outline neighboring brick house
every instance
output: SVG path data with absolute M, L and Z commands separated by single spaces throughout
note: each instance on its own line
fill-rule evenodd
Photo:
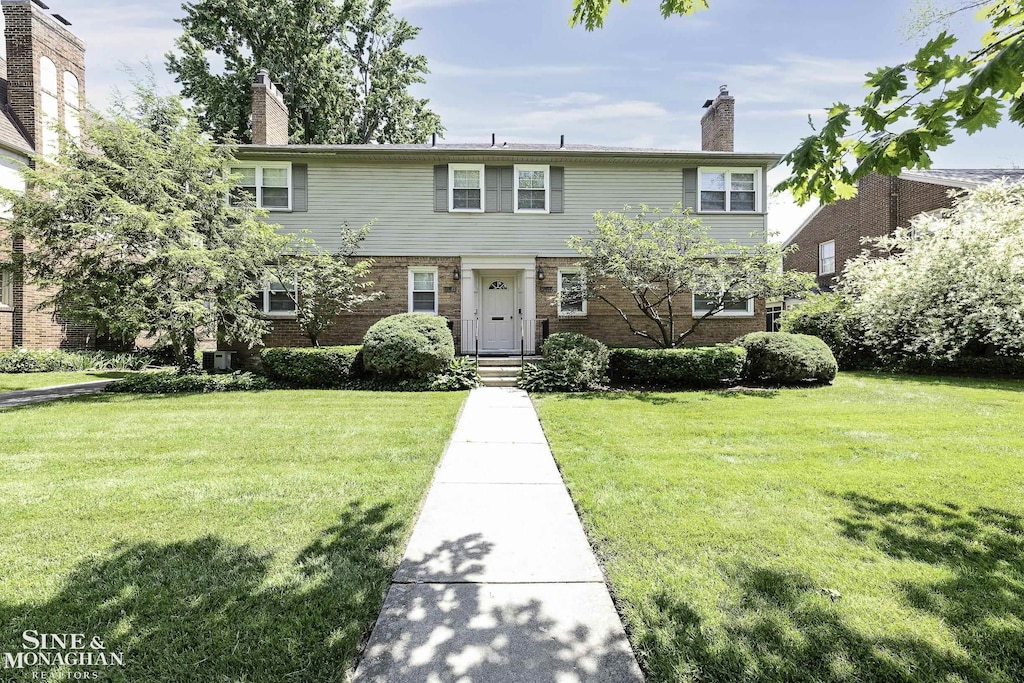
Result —
M 371 323 L 390 314 L 418 310 L 450 319 L 460 351 L 502 354 L 534 351 L 544 331 L 576 330 L 615 345 L 642 345 L 612 307 L 597 300 L 558 307 L 557 292 L 578 277 L 578 256 L 566 243 L 571 235 L 586 235 L 594 228 L 593 212 L 642 205 L 668 210 L 681 203 L 705 222 L 714 238 L 752 243 L 766 239 L 767 171 L 778 163 L 780 155 L 733 152 L 734 101 L 725 88 L 704 106 L 701 151 L 639 149 L 564 144 L 501 143 L 494 137 L 490 144 L 444 144 L 288 145 L 287 116 L 282 94 L 266 72 L 261 72 L 252 87 L 253 144 L 238 147 L 240 185 L 286 233 L 304 231 L 324 248 L 335 248 L 343 224 L 355 227 L 376 221 L 359 255 L 374 258 L 372 281 L 386 296 L 345 317 L 321 338 L 321 343 L 358 343 Z M 702 324 L 692 343 L 722 342 L 764 327 L 763 301 L 743 301 Z M 266 346 L 308 344 L 294 321 L 290 296 L 274 283 L 263 292 L 263 311 L 275 321 Z M 677 325 L 688 328 L 701 301 L 687 297 L 676 307 Z M 623 290 L 623 307 L 641 316 Z
M 784 258 L 784 269 L 814 273 L 820 290 L 829 292 L 843 272 L 846 263 L 867 248 L 861 241 L 865 238 L 875 238 L 890 234 L 898 227 L 907 227 L 912 218 L 923 213 L 951 208 L 952 195 L 999 179 L 1024 180 L 1024 171 L 996 169 L 934 169 L 909 171 L 898 176 L 868 175 L 858 183 L 858 192 L 855 197 L 819 207 L 803 223 L 784 244 L 798 246 L 798 250 Z
M 51 155 L 56 153 L 61 125 L 73 136 L 78 136 L 84 104 L 84 44 L 69 30 L 70 23 L 60 15 L 47 13 L 45 4 L 31 0 L 1 0 L 6 57 L 0 61 L 0 182 L 5 188 L 23 191 L 25 186 L 18 169 L 31 162 L 32 155 Z M 40 289 L 23 280 L 19 272 L 0 270 L 0 350 L 14 347 L 37 348 L 89 348 L 95 344 L 91 329 L 55 319 L 51 312 L 36 310 L 44 297 Z M 30 247 L 7 235 L 2 224 L 10 217 L 9 208 L 3 207 L 0 211 L 0 243 L 5 250 L 21 251 Z

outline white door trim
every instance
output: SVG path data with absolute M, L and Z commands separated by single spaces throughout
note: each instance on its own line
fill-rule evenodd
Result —
M 523 311 L 521 317 L 530 320 L 536 319 L 536 257 L 520 255 L 498 256 L 464 255 L 461 259 L 462 307 L 462 319 L 476 321 L 474 325 L 479 326 L 481 301 L 480 293 L 481 283 L 480 271 L 518 271 L 517 288 L 519 296 L 515 305 Z M 462 354 L 472 354 L 475 350 L 475 340 L 467 325 L 467 333 L 462 336 Z M 526 345 L 529 350 L 534 348 L 533 331 L 528 327 Z

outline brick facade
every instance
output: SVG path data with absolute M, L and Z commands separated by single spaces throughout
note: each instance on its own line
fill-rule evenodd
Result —
M 8 106 L 29 139 L 38 149 L 39 134 L 43 126 L 40 75 L 40 58 L 46 57 L 54 62 L 57 72 L 57 108 L 59 125 L 65 125 L 65 73 L 72 73 L 78 82 L 78 111 L 85 112 L 85 67 L 84 44 L 56 19 L 29 0 L 2 0 L 7 51 L 6 72 Z M 94 348 L 96 342 L 91 329 L 54 318 L 51 311 L 36 309 L 45 298 L 45 292 L 15 273 L 13 289 L 13 309 L 0 314 L 0 348 L 22 347 L 33 349 L 60 348 Z M 17 240 L 10 247 L 17 253 L 29 247 Z
M 863 238 L 877 238 L 890 233 L 898 227 L 908 227 L 911 218 L 923 212 L 952 207 L 949 187 L 876 174 L 872 174 L 860 180 L 856 197 L 821 207 L 788 243 L 797 245 L 798 250 L 784 258 L 784 268 L 815 274 L 820 290 L 830 291 L 841 274 L 847 261 L 857 256 L 866 248 L 861 242 Z M 830 240 L 835 240 L 836 274 L 818 275 L 819 245 Z
M 720 89 L 720 93 L 708 107 L 701 120 L 702 150 L 707 151 L 717 151 L 734 152 L 735 112 L 735 100 L 728 92 L 727 87 L 723 85 Z

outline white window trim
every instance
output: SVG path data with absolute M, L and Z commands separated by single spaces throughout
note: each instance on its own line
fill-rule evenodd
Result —
M 697 212 L 715 214 L 731 213 L 738 214 L 755 214 L 762 213 L 762 205 L 763 201 L 761 172 L 761 168 L 698 167 L 697 172 Z M 702 177 L 703 173 L 725 173 L 726 207 L 724 211 L 718 210 L 703 210 L 701 201 L 702 189 Z M 748 211 L 731 210 L 731 175 L 733 173 L 754 173 L 754 191 L 755 197 L 754 210 Z
M 292 212 L 294 190 L 293 185 L 292 162 L 257 162 L 239 161 L 231 165 L 232 169 L 251 168 L 255 169 L 256 175 L 256 207 L 271 212 Z M 287 169 L 288 207 L 263 207 L 263 172 L 264 168 L 281 169 Z
M 546 214 L 550 212 L 550 194 L 551 190 L 550 169 L 550 165 L 515 165 L 514 168 L 513 190 L 514 194 L 514 213 L 525 213 Z M 544 190 L 545 194 L 545 205 L 544 209 L 521 209 L 519 206 L 519 172 L 522 171 L 543 171 L 545 184 Z
M 449 212 L 468 213 L 481 213 L 485 211 L 486 191 L 485 164 L 448 164 L 448 208 Z M 479 171 L 480 185 L 480 207 L 477 209 L 473 208 L 463 209 L 454 208 L 454 178 L 456 170 L 474 170 Z
M 297 317 L 296 311 L 271 311 L 270 306 L 271 284 L 278 281 L 273 278 L 264 279 L 262 297 L 263 301 L 262 310 L 263 315 L 273 318 L 282 319 L 293 319 Z M 291 283 L 292 294 L 296 300 L 298 297 L 298 292 L 297 279 L 293 279 Z M 297 300 L 295 303 L 297 309 Z
M 413 305 L 414 283 L 414 273 L 432 273 L 434 276 L 434 310 L 428 314 L 438 315 L 439 301 L 439 289 L 438 267 L 410 267 L 408 271 L 408 312 L 429 313 L 425 311 L 414 311 Z
M 581 311 L 567 311 L 562 309 L 562 304 L 561 297 L 563 289 L 563 274 L 580 274 L 583 278 L 583 270 L 580 268 L 559 268 L 557 273 L 558 315 L 559 318 L 579 317 L 586 317 L 588 308 L 586 295 L 583 298 Z
M 829 240 L 818 244 L 818 275 L 828 275 L 836 273 L 836 263 L 835 240 Z M 824 265 L 823 248 L 831 243 L 832 247 L 832 266 L 831 270 L 824 270 Z
M 736 311 L 726 310 L 720 311 L 709 317 L 714 318 L 739 317 L 754 317 L 754 298 L 747 298 L 747 307 L 745 311 Z M 699 318 L 708 313 L 708 309 L 698 309 L 696 306 L 696 294 L 691 291 L 691 305 L 693 318 Z
M 0 310 L 8 310 L 13 308 L 13 272 L 9 270 L 0 270 Z

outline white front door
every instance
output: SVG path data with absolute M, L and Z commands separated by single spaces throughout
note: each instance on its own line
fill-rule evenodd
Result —
M 504 276 L 484 276 L 482 280 L 481 339 L 481 350 L 492 352 L 502 351 L 511 352 L 516 351 L 515 319 L 516 282 L 514 277 Z

